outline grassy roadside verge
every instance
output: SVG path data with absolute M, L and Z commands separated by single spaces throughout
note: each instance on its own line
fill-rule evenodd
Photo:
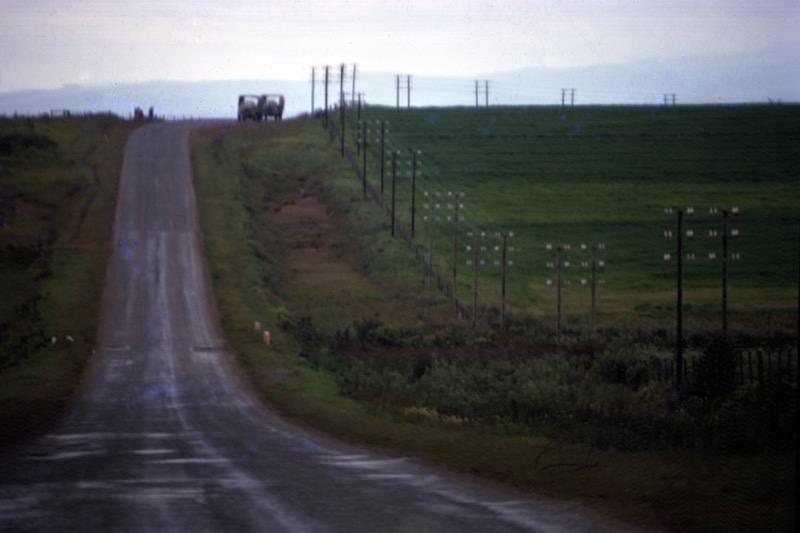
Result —
M 218 302 L 226 333 L 240 363 L 263 396 L 291 418 L 342 438 L 421 457 L 542 494 L 575 499 L 642 524 L 685 530 L 720 531 L 765 529 L 790 531 L 794 522 L 794 457 L 785 455 L 721 456 L 712 452 L 677 450 L 622 452 L 561 443 L 549 439 L 498 433 L 455 419 L 422 416 L 414 420 L 371 404 L 364 404 L 339 396 L 335 377 L 318 368 L 312 358 L 302 357 L 302 346 L 279 327 L 312 321 L 324 328 L 356 327 L 365 320 L 376 317 L 395 328 L 417 327 L 432 337 L 460 327 L 447 303 L 426 290 L 417 268 L 400 242 L 389 238 L 376 207 L 362 200 L 361 189 L 317 123 L 292 121 L 277 125 L 240 124 L 201 131 L 194 138 L 193 161 L 201 219 Z M 266 348 L 252 327 L 257 320 L 272 333 L 270 348 Z
M 47 427 L 61 413 L 80 384 L 80 376 L 94 348 L 114 213 L 117 188 L 126 139 L 133 126 L 113 116 L 0 120 L 0 193 L 2 224 L 0 235 L 0 291 L 3 295 L 0 311 L 0 446 L 18 441 Z

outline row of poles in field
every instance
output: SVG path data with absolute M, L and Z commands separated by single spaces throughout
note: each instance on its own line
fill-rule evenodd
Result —
M 668 238 L 677 237 L 676 262 L 677 287 L 676 348 L 676 380 L 679 387 L 683 378 L 684 321 L 683 304 L 683 273 L 684 261 L 695 261 L 695 253 L 684 253 L 683 239 L 694 237 L 694 229 L 684 229 L 684 210 L 677 209 L 677 232 L 673 235 L 670 229 L 663 234 Z M 728 261 L 740 259 L 738 253 L 729 254 L 727 238 L 738 236 L 738 229 L 729 229 L 729 214 L 738 215 L 738 207 L 732 207 L 729 213 L 728 209 L 721 210 L 722 220 L 722 333 L 728 333 Z M 366 198 L 368 185 L 367 178 L 368 121 L 361 119 L 362 101 L 359 92 L 358 107 L 358 127 L 357 156 L 361 158 L 361 164 L 353 160 L 353 165 L 363 183 L 363 190 Z M 453 260 L 451 289 L 446 290 L 458 307 L 457 291 L 459 215 L 463 193 L 450 193 L 453 227 Z M 557 345 L 561 345 L 562 269 L 564 262 L 561 257 L 568 245 L 555 247 L 556 259 L 554 263 L 548 263 L 548 267 L 556 270 L 556 330 Z M 591 293 L 590 328 L 592 341 L 596 334 L 596 290 L 598 282 L 596 271 L 598 265 L 605 266 L 605 262 L 597 258 L 598 249 L 605 250 L 605 243 L 591 249 L 591 267 Z M 479 237 L 486 236 L 486 232 L 474 231 L 472 235 L 474 240 L 472 247 L 466 248 L 475 255 L 471 261 L 473 267 L 472 324 L 476 327 L 478 304 L 478 268 L 481 263 L 478 255 L 480 250 Z M 501 328 L 505 327 L 507 255 L 509 249 L 507 241 L 514 233 L 494 232 L 502 239 L 501 254 L 501 299 L 500 320 Z M 411 159 L 411 228 L 410 243 L 414 241 L 416 230 L 416 182 L 421 151 L 408 148 Z M 391 232 L 394 237 L 397 225 L 396 206 L 397 157 L 404 152 L 393 147 L 391 151 L 391 203 L 388 209 L 391 219 Z M 380 127 L 380 201 L 384 200 L 387 135 L 386 121 L 375 121 Z M 435 203 L 432 194 L 427 205 L 429 224 L 427 271 L 429 287 L 433 285 L 433 211 Z M 340 68 L 340 117 L 339 132 L 341 152 L 345 157 L 345 110 L 347 106 L 344 95 L 345 63 Z M 324 125 L 329 128 L 328 101 L 329 68 L 325 67 L 325 112 L 323 117 Z M 570 105 L 574 105 L 575 88 L 562 90 L 562 106 L 566 106 L 566 94 L 570 94 Z M 353 64 L 352 93 L 354 99 L 357 67 Z M 483 80 L 486 101 L 488 106 L 489 81 Z M 475 80 L 476 106 L 480 89 L 480 81 Z M 406 79 L 409 107 L 411 79 L 409 75 Z M 398 108 L 401 82 L 401 77 L 397 75 Z M 312 110 L 314 99 L 314 69 L 312 69 Z M 719 236 L 718 230 L 709 230 L 709 237 Z M 685 213 L 690 216 L 694 214 L 694 208 L 688 207 Z M 715 208 L 709 208 L 710 214 L 715 215 L 720 212 Z M 709 252 L 709 260 L 717 259 L 715 252 Z M 667 208 L 666 213 L 671 215 L 676 212 L 673 208 Z M 671 261 L 671 253 L 665 253 L 664 260 Z M 676 96 L 672 93 L 672 106 Z M 665 105 L 669 101 L 665 94 Z
M 684 319 L 683 298 L 683 273 L 684 261 L 692 262 L 696 260 L 696 254 L 691 252 L 685 253 L 684 248 L 684 237 L 691 239 L 697 235 L 693 228 L 684 228 L 684 214 L 691 216 L 695 214 L 695 209 L 688 206 L 686 210 L 667 207 L 664 213 L 668 215 L 677 214 L 677 226 L 675 235 L 671 230 L 665 230 L 664 237 L 668 239 L 676 238 L 676 249 L 675 258 L 677 266 L 676 270 L 677 284 L 676 351 L 676 385 L 680 386 L 683 379 L 684 362 L 683 357 L 684 342 L 683 323 Z M 738 229 L 729 227 L 729 215 L 739 215 L 739 208 L 734 206 L 729 210 L 724 208 L 721 212 L 721 233 L 716 229 L 708 229 L 708 236 L 715 239 L 721 235 L 722 245 L 721 268 L 722 292 L 721 317 L 721 330 L 725 335 L 728 331 L 728 264 L 731 259 L 736 260 L 740 258 L 739 253 L 729 254 L 729 237 L 738 237 L 739 233 Z M 720 213 L 718 209 L 711 207 L 708 213 L 713 216 Z M 716 252 L 708 252 L 708 260 L 716 260 Z M 671 261 L 672 257 L 670 253 L 664 253 L 664 261 Z
M 350 102 L 354 105 L 358 99 L 359 107 L 364 93 L 356 93 L 357 64 L 347 64 L 343 63 L 338 66 L 339 72 L 340 95 L 339 102 L 340 109 L 346 107 L 346 101 L 344 83 L 349 74 L 351 81 Z M 317 83 L 316 76 L 318 68 L 324 72 L 324 112 L 326 124 L 328 119 L 329 105 L 329 85 L 331 78 L 331 65 L 319 67 L 311 67 L 311 109 L 312 115 L 316 113 L 315 100 L 315 92 Z M 412 75 L 408 74 L 403 75 L 399 74 L 395 76 L 396 107 L 399 109 L 401 105 L 401 94 L 405 88 L 406 100 L 406 107 L 410 108 L 411 99 Z M 484 97 L 484 106 L 489 107 L 490 80 L 474 80 L 475 107 L 480 107 L 480 95 Z M 567 106 L 566 96 L 569 91 L 569 105 L 574 108 L 576 88 L 562 88 L 561 93 L 561 104 L 562 108 Z M 672 93 L 672 105 L 675 105 L 675 95 Z M 352 74 L 349 73 L 349 67 L 352 67 Z M 667 95 L 665 94 L 665 105 L 667 102 Z
M 682 381 L 684 337 L 683 328 L 683 261 L 696 261 L 696 252 L 684 253 L 684 237 L 689 238 L 695 237 L 695 229 L 684 229 L 684 210 L 677 210 L 678 226 L 675 234 L 670 230 L 665 230 L 664 236 L 670 239 L 677 235 L 677 248 L 676 252 L 678 300 L 677 304 L 676 379 L 678 386 Z M 380 177 L 380 199 L 385 197 L 386 162 L 391 160 L 391 195 L 389 208 L 391 235 L 395 236 L 397 225 L 397 194 L 398 158 L 405 152 L 391 147 L 391 159 L 386 156 L 388 142 L 387 121 L 374 121 L 381 135 L 375 139 L 379 145 Z M 712 228 L 708 233 L 710 237 L 722 236 L 722 332 L 728 333 L 728 261 L 740 259 L 739 253 L 729 254 L 728 239 L 739 235 L 739 229 L 729 227 L 729 213 L 735 215 L 739 213 L 738 206 L 729 210 L 721 210 L 722 224 L 721 232 Z M 453 222 L 453 255 L 451 288 L 447 291 L 457 306 L 458 244 L 460 211 L 463 207 L 463 193 L 447 192 L 448 207 L 453 212 L 447 219 Z M 569 268 L 570 262 L 564 260 L 563 255 L 571 249 L 570 245 L 555 246 L 555 261 L 546 263 L 548 268 L 555 270 L 556 308 L 556 340 L 560 347 L 562 334 L 562 288 L 569 283 L 562 279 L 562 268 Z M 605 261 L 597 258 L 597 252 L 605 250 L 605 242 L 599 242 L 597 246 L 591 246 L 591 260 L 582 262 L 582 266 L 591 268 L 591 281 L 581 280 L 582 284 L 589 284 L 591 288 L 590 317 L 591 340 L 596 338 L 596 318 L 597 286 L 605 281 L 597 279 L 597 268 L 606 266 Z M 467 251 L 473 253 L 473 258 L 467 262 L 473 267 L 472 300 L 472 325 L 476 327 L 478 304 L 478 269 L 482 262 L 478 253 L 487 248 L 480 245 L 479 239 L 488 236 L 486 231 L 469 232 L 473 238 L 473 246 L 467 246 Z M 508 246 L 508 239 L 513 236 L 513 232 L 494 232 L 495 237 L 501 239 L 502 244 L 494 249 L 500 253 L 501 283 L 500 326 L 504 329 L 505 323 L 507 267 L 510 263 L 506 255 L 514 249 Z M 359 107 L 357 152 L 362 162 L 356 170 L 362 182 L 365 198 L 367 193 L 367 157 L 369 133 L 367 120 L 361 120 Z M 434 210 L 439 207 L 438 198 L 442 193 L 425 192 L 429 226 L 427 270 L 428 285 L 432 287 L 433 269 L 433 238 Z M 419 173 L 421 150 L 408 149 L 411 181 L 411 242 L 416 237 L 416 184 Z M 664 253 L 664 261 L 672 261 L 672 253 Z M 716 260 L 716 252 L 708 252 L 709 260 Z M 688 215 L 694 215 L 694 208 L 690 207 L 685 210 Z M 715 208 L 710 208 L 709 213 L 714 215 L 721 212 Z M 671 215 L 675 212 L 672 208 L 667 208 L 666 213 Z M 546 249 L 552 251 L 554 246 L 547 244 Z M 589 250 L 588 246 L 583 244 L 580 249 Z M 547 285 L 552 285 L 552 281 L 547 279 Z
M 684 209 L 677 209 L 677 229 L 675 233 L 670 230 L 663 231 L 666 239 L 677 237 L 677 247 L 675 257 L 677 265 L 676 380 L 678 386 L 682 383 L 684 363 L 683 359 L 684 339 L 683 270 L 684 262 L 696 262 L 696 252 L 684 252 L 684 238 L 691 239 L 703 233 L 684 227 Z M 741 259 L 739 252 L 729 252 L 729 238 L 739 237 L 739 229 L 729 227 L 730 215 L 739 215 L 739 207 L 729 209 L 708 208 L 711 216 L 721 214 L 721 229 L 708 229 L 708 236 L 712 238 L 721 237 L 722 246 L 721 255 L 722 298 L 721 329 L 724 334 L 728 333 L 728 261 Z M 590 280 L 582 279 L 581 285 L 589 284 L 591 289 L 590 312 L 590 328 L 592 341 L 596 336 L 596 321 L 597 285 L 605 282 L 597 277 L 597 269 L 606 267 L 606 261 L 598 258 L 597 254 L 606 250 L 605 242 L 599 241 L 596 246 L 580 245 L 582 251 L 591 250 L 591 260 L 581 262 L 581 266 L 591 268 Z M 571 266 L 569 261 L 564 259 L 564 254 L 571 250 L 571 246 L 566 244 L 555 247 L 555 261 L 546 263 L 547 268 L 555 270 L 556 306 L 556 340 L 560 347 L 562 334 L 562 288 L 570 283 L 562 279 L 563 269 Z M 458 245 L 460 210 L 464 208 L 463 193 L 447 192 L 448 208 L 453 214 L 446 219 L 453 222 L 452 290 L 448 291 L 457 306 Z M 514 248 L 508 246 L 508 239 L 514 236 L 512 232 L 494 232 L 494 237 L 501 239 L 502 244 L 494 247 L 501 255 L 501 259 L 495 263 L 501 266 L 501 292 L 500 321 L 501 329 L 505 327 L 507 265 L 512 264 L 507 258 L 509 252 L 513 252 Z M 474 255 L 468 262 L 473 267 L 472 300 L 472 326 L 476 327 L 478 303 L 478 269 L 481 264 L 479 253 L 488 249 L 480 244 L 480 238 L 485 238 L 489 233 L 482 231 L 472 231 L 473 244 L 466 249 Z M 438 200 L 443 193 L 424 192 L 429 226 L 427 271 L 428 285 L 432 287 L 433 267 L 433 238 L 434 210 L 440 207 Z M 416 184 L 422 151 L 408 148 L 411 182 L 411 241 L 416 237 Z M 362 181 L 365 197 L 367 192 L 367 172 L 368 122 L 359 117 L 358 154 L 362 159 L 360 171 L 356 169 Z M 391 219 L 391 233 L 394 237 L 397 225 L 396 190 L 398 171 L 398 157 L 404 152 L 392 147 L 391 152 L 391 201 L 389 212 Z M 387 137 L 387 121 L 378 120 L 380 135 L 377 139 L 380 147 L 380 198 L 384 198 Z M 710 251 L 707 258 L 712 261 L 717 259 L 717 252 Z M 688 216 L 693 216 L 696 210 L 689 206 L 685 211 Z M 672 262 L 672 253 L 664 253 L 664 261 Z M 673 208 L 666 208 L 665 213 L 669 215 L 676 213 Z M 554 247 L 548 243 L 545 250 L 552 251 Z M 547 279 L 547 286 L 552 285 L 552 280 Z
M 358 106 L 358 116 L 359 132 L 357 146 L 357 156 L 363 156 L 360 172 L 365 198 L 367 194 L 366 158 L 367 154 L 367 121 L 361 119 L 361 93 L 359 93 Z M 455 193 L 453 204 L 454 214 L 453 247 L 452 288 L 449 292 L 456 305 L 460 307 L 457 299 L 458 214 L 458 209 L 464 205 L 459 202 L 464 193 Z M 479 244 L 479 236 L 485 236 L 486 232 L 473 231 L 474 242 L 472 249 L 468 245 L 467 250 L 474 252 L 473 266 L 472 323 L 474 329 L 477 323 L 478 297 L 478 268 L 480 264 L 478 253 L 482 248 Z M 513 233 L 495 232 L 502 238 L 500 326 L 504 330 L 506 319 L 506 294 L 508 239 Z M 412 156 L 411 165 L 412 188 L 411 201 L 411 243 L 415 237 L 416 227 L 416 182 L 419 150 L 408 149 Z M 346 101 L 344 96 L 345 64 L 341 64 L 339 77 L 340 85 L 340 99 L 339 110 L 340 118 L 339 133 L 341 154 L 345 158 L 345 117 Z M 402 151 L 392 149 L 392 158 L 391 205 L 389 209 L 391 221 L 391 233 L 394 237 L 397 225 L 396 204 L 397 157 Z M 558 246 L 556 251 L 557 291 L 557 324 L 556 330 L 557 345 L 561 345 L 561 289 L 562 247 Z M 384 198 L 385 185 L 386 141 L 386 121 L 377 121 L 380 125 L 380 174 L 380 199 Z M 594 340 L 596 332 L 596 254 L 597 248 L 592 248 L 591 336 Z M 429 256 L 427 262 L 428 284 L 432 286 L 433 270 L 433 198 L 430 199 L 429 208 L 429 239 L 428 246 Z M 328 84 L 330 76 L 329 67 L 325 66 L 325 110 L 322 123 L 327 127 L 329 122 L 328 105 Z M 355 83 L 357 66 L 353 64 L 352 85 L 352 98 L 355 103 Z M 489 80 L 482 80 L 486 105 L 488 105 Z M 312 67 L 312 110 L 314 105 L 315 68 Z M 476 107 L 480 90 L 480 80 L 475 80 Z M 398 100 L 398 108 L 401 82 L 401 76 L 396 77 Z M 407 75 L 408 104 L 410 107 L 410 88 L 411 78 Z M 573 106 L 575 89 L 571 89 L 571 93 Z
M 380 174 L 379 189 L 374 191 L 375 200 L 383 204 L 390 218 L 390 231 L 393 238 L 400 226 L 397 217 L 397 177 L 402 155 L 406 155 L 405 163 L 410 166 L 409 173 L 411 180 L 410 235 L 403 234 L 413 248 L 416 236 L 417 202 L 417 178 L 421 176 L 420 168 L 422 151 L 413 149 L 400 150 L 388 139 L 388 121 L 378 120 L 374 122 L 378 134 L 373 140 L 379 147 Z M 450 191 L 446 193 L 426 191 L 424 207 L 427 211 L 428 231 L 428 257 L 421 261 L 425 267 L 429 287 L 433 286 L 434 273 L 433 268 L 433 227 L 436 219 L 435 210 L 440 208 L 442 195 L 446 194 L 449 209 L 453 213 L 446 218 L 453 223 L 453 247 L 452 282 L 442 286 L 461 313 L 462 309 L 457 297 L 459 236 L 459 223 L 464 220 L 461 214 L 463 193 Z M 480 239 L 493 236 L 502 242 L 493 249 L 502 257 L 494 263 L 501 268 L 500 328 L 504 329 L 506 325 L 506 295 L 507 267 L 514 263 L 507 258 L 514 248 L 508 245 L 508 239 L 514 236 L 512 232 L 471 231 L 467 234 L 473 238 L 473 244 L 466 246 L 466 251 L 474 257 L 466 261 L 473 269 L 472 298 L 472 326 L 476 328 L 478 311 L 478 271 L 483 262 L 478 254 L 488 248 L 480 243 Z M 339 124 L 331 122 L 327 125 L 340 139 L 342 156 L 349 159 L 361 181 L 365 199 L 372 187 L 367 178 L 367 155 L 370 135 L 369 122 L 361 119 L 361 105 L 358 109 L 357 150 L 355 155 L 347 150 L 342 133 L 345 125 L 343 112 Z M 562 259 L 562 254 L 569 253 L 571 246 L 567 244 L 555 248 L 556 261 L 547 263 L 548 268 L 556 270 L 556 335 L 557 345 L 561 346 L 562 330 L 562 301 L 561 288 L 569 283 L 562 280 L 562 268 L 570 268 L 570 262 Z M 596 287 L 605 281 L 596 277 L 598 267 L 605 268 L 605 261 L 597 258 L 597 252 L 605 250 L 605 243 L 601 242 L 596 246 L 591 247 L 591 261 L 583 261 L 581 265 L 591 269 L 591 281 L 582 278 L 581 285 L 591 284 L 591 314 L 590 319 L 591 339 L 596 337 Z M 387 163 L 390 167 L 390 197 L 386 204 L 386 193 Z M 552 254 L 553 247 L 549 243 L 546 248 Z M 585 251 L 590 248 L 584 244 L 580 248 Z M 549 279 L 548 286 L 553 284 Z

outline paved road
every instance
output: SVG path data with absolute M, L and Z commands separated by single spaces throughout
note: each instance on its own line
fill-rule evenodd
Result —
M 135 131 L 127 147 L 117 208 L 114 252 L 107 276 L 103 321 L 86 390 L 68 416 L 52 432 L 0 457 L 0 531 L 251 531 L 268 532 L 341 531 L 345 532 L 430 531 L 618 531 L 620 526 L 594 520 L 571 505 L 531 501 L 513 493 L 431 469 L 407 458 L 387 457 L 346 446 L 286 424 L 251 396 L 238 380 L 222 338 L 199 238 L 187 145 L 191 123 L 155 123 Z

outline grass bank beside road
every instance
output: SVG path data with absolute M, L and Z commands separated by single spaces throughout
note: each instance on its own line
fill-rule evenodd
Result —
M 79 385 L 81 373 L 94 348 L 113 221 L 118 181 L 127 137 L 133 125 L 110 114 L 85 117 L 0 119 L 0 296 L 0 445 L 19 440 L 46 427 L 57 417 Z
M 400 239 L 391 239 L 385 214 L 363 195 L 360 184 L 338 154 L 338 147 L 316 121 L 298 120 L 275 124 L 217 125 L 195 132 L 192 155 L 202 228 L 225 333 L 238 359 L 260 393 L 287 416 L 344 439 L 416 456 L 543 495 L 568 498 L 644 525 L 686 531 L 794 530 L 795 457 L 792 443 L 787 450 L 777 442 L 761 443 L 749 440 L 762 420 L 756 411 L 742 413 L 750 393 L 771 392 L 756 386 L 739 387 L 719 410 L 713 400 L 697 395 L 708 419 L 675 411 L 688 405 L 670 387 L 648 382 L 638 361 L 666 348 L 645 337 L 645 330 L 619 328 L 612 333 L 623 339 L 595 357 L 574 351 L 569 358 L 554 356 L 544 325 L 535 319 L 514 322 L 519 334 L 516 345 L 483 326 L 474 332 L 454 314 L 451 303 L 428 288 L 415 260 Z M 490 404 L 509 400 L 508 394 L 495 394 L 496 379 L 517 376 L 518 401 L 540 401 L 495 418 Z M 781 402 L 781 418 L 769 418 L 786 431 L 792 415 Z M 617 312 L 626 324 L 636 323 L 635 313 L 622 305 Z M 254 328 L 255 322 L 272 333 L 268 348 Z M 698 421 L 722 430 L 722 440 L 712 438 Z M 664 445 L 656 445 L 660 430 L 669 437 Z M 686 421 L 686 426 L 662 425 L 666 413 L 671 424 Z

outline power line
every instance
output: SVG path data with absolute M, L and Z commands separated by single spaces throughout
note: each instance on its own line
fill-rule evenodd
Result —
M 355 62 L 352 66 L 353 68 L 352 81 L 351 104 L 352 105 L 354 105 L 355 101 L 356 85 L 357 69 L 357 65 Z

